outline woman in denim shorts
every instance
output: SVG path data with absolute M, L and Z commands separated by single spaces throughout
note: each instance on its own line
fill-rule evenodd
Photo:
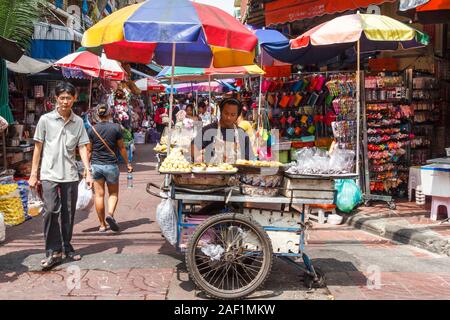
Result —
M 95 201 L 95 205 L 100 224 L 99 232 L 106 232 L 108 223 L 111 230 L 116 232 L 119 231 L 119 227 L 114 217 L 115 210 L 118 202 L 119 188 L 119 176 L 120 174 L 117 155 L 119 151 L 127 166 L 128 172 L 132 172 L 133 168 L 129 162 L 123 139 L 121 128 L 119 124 L 112 123 L 112 113 L 109 107 L 103 104 L 98 104 L 96 112 L 100 121 L 88 130 L 88 133 L 91 143 L 90 149 L 92 174 L 94 181 Z M 105 183 L 108 189 L 108 215 L 105 220 Z

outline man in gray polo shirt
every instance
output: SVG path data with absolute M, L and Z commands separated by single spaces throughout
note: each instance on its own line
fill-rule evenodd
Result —
M 92 180 L 87 150 L 87 146 L 90 141 L 81 118 L 73 113 L 72 107 L 77 97 L 76 87 L 67 82 L 62 82 L 57 84 L 55 91 L 57 103 L 54 111 L 47 113 L 40 118 L 37 125 L 34 138 L 35 142 L 31 175 L 29 181 L 30 187 L 35 188 L 40 180 L 42 184 L 44 207 L 44 229 L 46 258 L 41 263 L 42 270 L 48 270 L 63 260 L 63 252 L 67 259 L 76 260 L 82 259 L 75 252 L 71 244 L 78 191 L 79 177 L 76 162 L 76 148 L 79 147 L 79 152 L 85 168 L 86 183 L 92 187 Z M 42 160 L 39 180 L 38 171 L 42 153 Z M 61 227 L 59 221 L 59 216 L 61 220 Z

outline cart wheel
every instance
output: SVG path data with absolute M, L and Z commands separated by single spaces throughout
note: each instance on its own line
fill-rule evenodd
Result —
M 326 282 L 325 275 L 319 268 L 315 267 L 314 269 L 318 278 L 316 279 L 313 278 L 315 277 L 305 272 L 304 277 L 304 283 L 306 287 L 310 290 L 313 288 L 322 288 L 326 286 Z
M 213 216 L 198 226 L 190 239 L 186 253 L 186 264 L 190 277 L 198 287 L 212 297 L 222 299 L 238 299 L 249 295 L 260 287 L 265 281 L 270 273 L 273 261 L 273 253 L 271 241 L 264 229 L 257 223 L 250 220 L 241 214 L 228 213 Z
M 390 202 L 388 203 L 389 209 L 394 210 L 396 209 L 396 205 L 395 202 Z
M 364 203 L 364 206 L 369 207 L 371 206 L 371 201 L 370 200 L 366 200 Z

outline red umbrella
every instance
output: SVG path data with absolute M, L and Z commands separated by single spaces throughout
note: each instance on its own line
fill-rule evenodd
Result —
M 55 62 L 53 65 L 72 69 L 82 70 L 86 74 L 91 77 L 99 77 L 107 79 L 119 81 L 124 80 L 125 76 L 125 72 L 118 61 L 112 60 L 107 58 L 104 54 L 100 57 L 88 51 L 84 51 L 80 52 L 76 52 L 68 55 Z
M 142 91 L 164 92 L 166 91 L 166 87 L 157 80 L 151 77 L 147 78 L 144 78 L 136 81 L 135 83 L 138 88 Z
M 100 57 L 88 51 L 80 51 L 67 55 L 53 64 L 57 66 L 70 69 L 80 70 L 89 76 L 91 80 L 90 84 L 89 107 L 91 106 L 92 79 L 95 77 L 101 77 L 101 78 L 119 81 L 124 80 L 125 76 L 125 72 L 118 61 L 108 59 L 104 54 Z

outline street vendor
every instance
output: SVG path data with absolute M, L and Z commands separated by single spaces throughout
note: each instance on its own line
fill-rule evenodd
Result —
M 242 105 L 240 101 L 232 98 L 228 98 L 221 101 L 219 106 L 221 115 L 220 120 L 203 127 L 191 143 L 191 151 L 193 162 L 218 163 L 234 163 L 239 159 L 253 160 L 254 156 L 249 137 L 242 129 L 237 126 L 237 121 L 242 111 Z

